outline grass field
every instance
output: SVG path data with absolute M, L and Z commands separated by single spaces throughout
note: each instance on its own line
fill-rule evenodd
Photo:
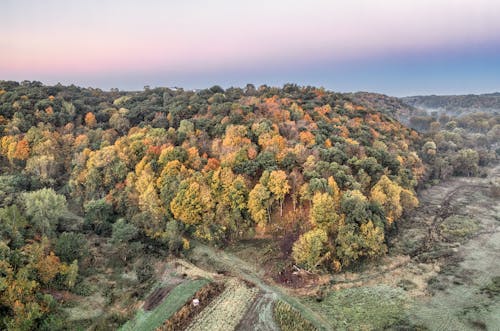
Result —
M 163 322 L 169 318 L 179 309 L 199 290 L 210 281 L 206 279 L 198 279 L 184 282 L 171 290 L 171 291 L 159 305 L 150 311 L 144 311 L 141 307 L 137 312 L 134 318 L 121 327 L 120 330 L 125 331 L 133 331 L 138 330 L 145 331 L 154 330 L 163 324 Z
M 397 325 L 405 321 L 407 317 L 406 312 L 410 304 L 403 290 L 383 285 L 371 287 L 360 287 L 333 291 L 327 294 L 321 302 L 318 302 L 313 298 L 306 300 L 308 305 L 323 316 L 327 317 L 332 329 L 339 330 L 384 330 L 392 326 Z

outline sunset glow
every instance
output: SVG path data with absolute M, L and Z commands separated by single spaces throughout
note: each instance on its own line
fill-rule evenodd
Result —
M 372 89 L 395 95 L 423 93 L 428 90 L 442 93 L 453 92 L 486 92 L 500 89 L 500 2 L 483 0 L 387 1 L 267 1 L 239 2 L 223 0 L 209 2 L 197 1 L 131 1 L 61 1 L 7 0 L 0 3 L 0 26 L 4 34 L 0 41 L 0 79 L 37 80 L 48 83 L 73 83 L 86 86 L 93 85 L 105 88 L 140 89 L 143 85 L 200 88 L 209 85 L 280 84 L 290 81 L 308 85 L 322 85 L 331 89 L 347 91 Z M 374 72 L 378 73 L 377 87 L 372 82 Z

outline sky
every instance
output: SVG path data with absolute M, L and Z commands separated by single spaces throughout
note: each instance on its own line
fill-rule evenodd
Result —
M 425 94 L 468 94 L 500 91 L 500 0 L 261 0 L 245 1 L 223 0 L 140 0 L 0 0 L 0 80 L 37 80 L 47 84 L 61 83 L 97 87 L 104 89 L 139 90 L 146 86 L 176 86 L 193 89 L 219 85 L 223 87 L 253 85 L 280 86 L 288 82 L 304 85 L 320 86 L 339 92 L 369 91 L 398 96 Z

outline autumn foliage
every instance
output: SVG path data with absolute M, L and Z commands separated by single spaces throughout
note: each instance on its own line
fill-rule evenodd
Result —
M 386 115 L 357 104 L 349 96 L 310 87 L 300 87 L 289 84 L 281 88 L 262 87 L 249 90 L 214 87 L 196 92 L 158 88 L 133 93 L 58 86 L 50 87 L 35 83 L 0 82 L 2 114 L 0 125 L 0 164 L 3 170 L 2 183 L 16 176 L 16 181 L 0 188 L 14 197 L 1 203 L 0 210 L 18 204 L 26 221 L 26 238 L 33 242 L 26 250 L 45 245 L 33 261 L 26 261 L 29 275 L 13 269 L 8 260 L 1 260 L 7 286 L 0 299 L 14 324 L 31 313 L 34 326 L 47 308 L 46 303 L 30 299 L 39 288 L 52 286 L 55 279 L 69 286 L 74 283 L 75 265 L 64 264 L 53 250 L 49 240 L 56 240 L 66 225 L 66 202 L 85 220 L 85 230 L 100 236 L 117 236 L 128 232 L 139 240 L 147 240 L 175 253 L 189 246 L 189 239 L 193 238 L 221 246 L 257 235 L 283 240 L 286 233 L 295 232 L 295 241 L 290 259 L 305 268 L 336 271 L 361 259 L 377 257 L 386 253 L 386 233 L 409 210 L 418 204 L 414 189 L 424 172 L 424 166 L 418 155 L 422 145 L 418 134 Z M 7 250 L 20 249 L 19 239 L 3 237 L 2 242 Z M 431 157 L 433 147 L 430 143 L 425 149 L 426 157 Z

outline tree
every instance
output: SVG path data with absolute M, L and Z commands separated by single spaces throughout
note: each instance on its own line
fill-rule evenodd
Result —
M 79 233 L 67 232 L 63 232 L 56 241 L 55 246 L 55 251 L 56 255 L 60 257 L 63 262 L 67 263 L 71 263 L 76 260 L 81 261 L 81 259 L 88 255 L 88 244 L 87 240 L 83 234 Z
M 123 219 L 121 218 L 114 223 L 112 227 L 112 235 L 111 239 L 112 243 L 116 244 L 120 244 L 127 243 L 137 238 L 138 233 L 138 229 L 132 224 L 128 223 Z
M 150 163 L 146 163 L 143 168 L 139 166 L 143 163 L 141 161 L 136 167 L 137 179 L 134 186 L 139 194 L 139 206 L 142 212 L 147 212 L 151 217 L 151 226 L 147 227 L 148 234 L 154 235 L 162 226 L 166 212 L 156 188 L 156 181 L 155 174 Z
M 338 225 L 339 218 L 333 197 L 327 193 L 322 193 L 318 192 L 313 196 L 313 201 L 312 208 L 310 214 L 310 219 L 312 224 L 330 233 L 336 233 Z
M 49 254 L 42 257 L 37 261 L 35 267 L 38 273 L 38 276 L 42 284 L 47 284 L 54 279 L 56 275 L 60 273 L 61 269 L 61 263 L 59 257 L 57 256 L 51 251 Z
M 373 187 L 371 191 L 371 200 L 376 202 L 380 204 L 384 210 L 387 221 L 389 225 L 391 224 L 401 216 L 403 212 L 403 208 L 400 202 L 400 196 L 402 189 L 398 184 L 390 180 L 387 176 L 383 175 L 377 183 Z
M 335 258 L 339 260 L 342 268 L 348 266 L 355 261 L 361 256 L 361 249 L 363 244 L 361 239 L 359 235 L 356 230 L 356 225 L 352 223 L 343 223 L 339 228 L 338 236 L 336 238 Z
M 415 195 L 412 191 L 406 189 L 402 189 L 400 195 L 400 202 L 404 212 L 410 211 L 415 208 L 419 205 L 419 201 Z
M 24 243 L 24 237 L 25 229 L 27 225 L 27 221 L 25 217 L 16 205 L 12 205 L 0 209 L 0 236 L 1 242 L 6 244 L 11 248 L 17 248 L 21 247 Z
M 367 257 L 372 258 L 385 254 L 387 250 L 387 246 L 385 244 L 384 236 L 384 232 L 383 228 L 376 227 L 371 220 L 366 223 L 361 225 L 360 230 L 362 241 L 363 251 L 362 255 Z
M 53 155 L 37 155 L 28 159 L 25 169 L 28 173 L 37 176 L 44 183 L 50 184 L 54 182 L 56 177 L 60 173 L 59 164 L 55 159 Z
M 189 176 L 189 173 L 187 169 L 178 159 L 171 161 L 166 163 L 162 171 L 156 182 L 157 187 L 159 188 L 161 201 L 162 201 L 163 205 L 168 207 L 175 196 L 178 189 L 181 181 Z M 166 208 L 166 212 L 171 216 L 170 208 Z
M 326 259 L 329 255 L 326 248 L 326 244 L 328 240 L 327 233 L 322 229 L 318 228 L 302 234 L 294 244 L 292 250 L 292 256 L 295 262 L 309 270 L 315 270 L 320 263 Z
M 197 172 L 196 174 L 180 183 L 179 188 L 176 195 L 169 205 L 172 213 L 176 219 L 190 225 L 196 225 L 200 224 L 205 220 L 210 221 L 213 217 L 213 213 L 214 203 L 212 199 L 209 187 L 205 184 L 202 176 Z
M 248 209 L 254 221 L 258 224 L 263 227 L 270 221 L 270 210 L 272 201 L 271 198 L 271 193 L 263 184 L 257 183 L 254 188 L 250 191 L 248 201 Z
M 94 128 L 95 127 L 97 122 L 95 116 L 92 112 L 88 112 L 85 116 L 85 122 L 86 126 L 90 128 Z
M 171 253 L 176 254 L 180 252 L 183 247 L 183 242 L 181 224 L 174 220 L 170 220 L 166 225 L 166 229 L 163 237 L 168 247 L 168 249 Z
M 301 187 L 304 183 L 304 180 L 302 175 L 298 168 L 295 168 L 290 174 L 289 176 L 291 185 L 291 196 L 293 207 L 294 212 L 296 211 L 297 205 L 299 199 Z
M 130 123 L 128 119 L 120 113 L 116 111 L 116 113 L 112 115 L 109 121 L 110 126 L 116 130 L 118 132 L 122 134 L 126 134 L 126 133 L 130 127 Z
M 23 198 L 26 215 L 29 217 L 31 226 L 33 231 L 42 235 L 53 236 L 59 223 L 59 218 L 65 214 L 67 209 L 66 198 L 62 195 L 57 194 L 53 189 L 44 188 L 40 190 L 26 193 L 23 194 Z
M 340 208 L 341 192 L 333 176 L 330 176 L 328 179 L 328 185 L 331 191 L 331 193 L 333 201 L 334 208 L 338 210 Z
M 479 156 L 478 152 L 472 149 L 461 149 L 457 154 L 453 161 L 454 171 L 455 169 L 455 174 L 469 176 L 473 176 L 478 173 Z
M 280 216 L 283 217 L 283 205 L 284 199 L 286 195 L 290 190 L 290 186 L 287 180 L 287 176 L 285 172 L 281 170 L 275 170 L 270 173 L 269 178 L 267 185 L 270 192 L 274 194 L 280 206 Z
M 342 197 L 341 202 L 341 206 L 340 210 L 345 216 L 345 220 L 347 224 L 355 224 L 359 225 L 366 222 L 370 216 L 369 204 L 367 199 L 361 192 L 357 190 L 347 191 Z
M 104 199 L 97 200 L 92 200 L 88 202 L 84 205 L 85 219 L 87 224 L 91 226 L 93 231 L 94 231 L 98 234 L 110 234 L 111 230 L 111 225 L 113 218 L 113 206 Z
M 26 160 L 29 158 L 30 150 L 29 144 L 27 140 L 23 139 L 17 143 L 15 150 L 15 153 L 13 154 L 13 158 L 19 160 Z

